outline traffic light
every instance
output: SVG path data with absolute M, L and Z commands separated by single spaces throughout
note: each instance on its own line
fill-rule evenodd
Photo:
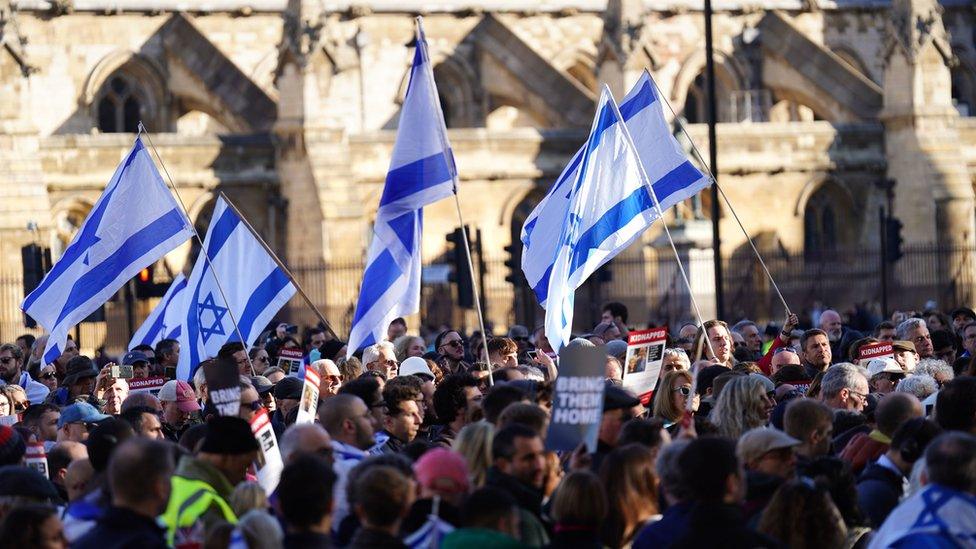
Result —
M 39 286 L 44 277 L 46 272 L 50 270 L 51 266 L 51 258 L 50 249 L 42 247 L 36 244 L 30 244 L 22 248 L 22 269 L 24 292 L 25 297 L 31 292 Z M 24 320 L 25 326 L 29 328 L 33 328 L 37 326 L 36 321 L 28 315 L 24 314 Z
M 464 308 L 474 308 L 474 297 L 472 276 L 465 250 L 463 233 L 461 228 L 457 228 L 447 235 L 446 239 L 449 244 L 447 253 L 452 265 L 452 270 L 448 277 L 449 281 L 455 284 L 457 288 L 457 306 Z
M 159 298 L 164 296 L 168 285 L 156 283 L 154 279 L 154 265 L 150 265 L 139 272 L 134 278 L 135 292 L 135 297 L 139 299 L 147 299 L 155 297 Z
M 903 223 L 895 217 L 887 217 L 885 225 L 886 235 L 886 257 L 889 262 L 893 263 L 903 256 L 903 252 L 902 247 L 904 243 L 902 233 Z
M 523 286 L 527 285 L 520 263 L 520 256 L 521 252 L 519 244 L 513 243 L 504 247 L 507 256 L 504 262 L 507 272 L 505 280 L 514 286 Z

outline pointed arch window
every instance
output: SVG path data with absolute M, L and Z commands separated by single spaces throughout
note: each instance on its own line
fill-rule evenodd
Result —
M 108 79 L 99 92 L 97 102 L 97 118 L 99 131 L 106 133 L 137 133 L 139 121 L 147 116 L 146 108 L 148 103 L 146 93 L 134 78 L 124 73 L 116 73 Z

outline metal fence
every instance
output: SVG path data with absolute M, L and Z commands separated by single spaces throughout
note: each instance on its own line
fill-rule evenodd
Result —
M 636 326 L 671 324 L 691 317 L 690 300 L 673 256 L 646 248 L 612 261 L 577 291 L 576 328 L 583 330 L 597 322 L 602 302 L 621 301 L 630 309 L 630 323 Z M 767 250 L 762 254 L 793 312 L 803 312 L 819 305 L 845 309 L 859 305 L 880 315 L 882 302 L 881 261 L 879 250 L 849 250 L 800 255 L 782 250 Z M 976 250 L 926 245 L 906 248 L 903 257 L 889 266 L 888 309 L 922 309 L 929 300 L 944 310 L 959 304 L 974 305 Z M 362 260 L 339 261 L 292 261 L 290 267 L 305 291 L 341 336 L 349 331 L 363 270 Z M 783 318 L 782 305 L 752 254 L 723 259 L 726 320 L 748 317 L 758 321 Z M 485 260 L 484 295 L 486 321 L 500 330 L 514 323 L 530 326 L 541 324 L 544 313 L 525 284 L 516 287 L 505 280 L 509 272 L 502 258 Z M 476 323 L 474 311 L 457 309 L 455 285 L 426 278 L 422 290 L 421 320 L 431 330 L 447 324 L 473 329 Z M 111 353 L 120 352 L 130 337 L 122 299 L 105 304 L 105 322 L 83 323 L 76 332 L 84 350 L 104 344 Z M 20 276 L 0 277 L 0 341 L 8 341 L 23 333 L 41 331 L 25 329 L 19 307 L 24 292 Z M 710 250 L 692 252 L 684 263 L 695 289 L 695 296 L 707 316 L 714 315 L 714 285 Z M 313 325 L 318 319 L 301 298 L 295 296 L 280 316 L 300 325 Z M 136 304 L 136 326 L 149 314 L 156 300 Z

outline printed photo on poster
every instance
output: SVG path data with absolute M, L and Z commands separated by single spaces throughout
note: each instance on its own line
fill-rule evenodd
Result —
M 311 366 L 305 369 L 305 380 L 299 405 L 299 409 L 296 420 L 296 424 L 310 423 L 314 423 L 318 405 L 320 377 Z
M 663 353 L 667 338 L 667 327 L 663 327 L 631 332 L 628 338 L 628 344 L 623 375 L 623 386 L 639 396 L 652 392 L 659 377 L 663 360 Z

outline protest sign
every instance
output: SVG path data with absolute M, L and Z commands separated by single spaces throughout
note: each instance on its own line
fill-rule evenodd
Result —
M 606 350 L 604 346 L 598 347 L 564 347 L 560 352 L 559 375 L 556 379 L 552 413 L 546 440 L 546 449 L 558 451 L 572 451 L 585 442 L 590 453 L 595 452 L 599 428 L 602 418 L 604 392 L 606 387 L 605 380 Z
M 295 424 L 314 423 L 318 404 L 320 376 L 312 366 L 305 369 L 305 380 L 299 404 L 299 409 Z
M 232 360 L 218 359 L 205 369 L 205 376 L 207 383 L 209 400 L 218 411 L 221 416 L 238 416 L 240 406 L 240 374 L 236 363 Z
M 283 463 L 277 441 L 267 411 L 261 408 L 250 421 L 252 431 L 260 447 L 257 459 L 254 464 L 257 472 L 258 482 L 269 496 L 273 493 L 277 486 L 283 467 Z
M 281 349 L 279 352 L 278 361 L 277 365 L 288 375 L 297 375 L 301 368 L 303 355 L 300 349 Z
M 49 478 L 47 458 L 43 443 L 32 443 L 27 445 L 23 464 L 36 470 L 47 478 Z
M 649 395 L 655 387 L 660 374 L 663 361 L 663 354 L 667 338 L 667 327 L 630 332 L 628 339 L 628 344 L 623 371 L 623 386 L 635 394 L 640 395 Z
M 135 378 L 128 380 L 129 388 L 129 394 L 148 392 L 155 396 L 158 396 L 158 394 L 163 385 L 167 382 L 167 378 L 160 376 L 154 376 L 156 377 L 140 378 Z
M 889 358 L 894 359 L 894 350 L 891 342 L 879 342 L 862 346 L 859 350 L 858 357 L 858 365 L 866 367 L 870 360 L 878 358 Z

